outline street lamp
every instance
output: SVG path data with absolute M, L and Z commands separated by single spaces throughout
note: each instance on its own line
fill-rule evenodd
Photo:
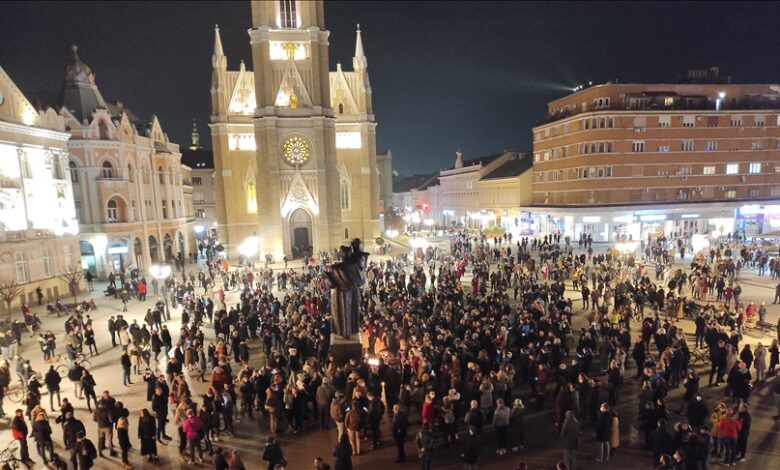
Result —
M 165 282 L 170 275 L 172 270 L 170 266 L 166 264 L 155 264 L 150 267 L 150 275 L 157 280 L 162 282 L 162 291 L 164 302 L 166 319 L 170 321 L 170 313 L 168 305 L 167 287 Z

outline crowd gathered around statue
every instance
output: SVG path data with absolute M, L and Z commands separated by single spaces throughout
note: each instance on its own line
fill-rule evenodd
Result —
M 777 282 L 780 277 L 780 260 L 759 247 L 722 243 L 695 255 L 686 265 L 673 265 L 675 245 L 663 238 L 651 238 L 633 253 L 596 249 L 586 236 L 576 246 L 560 236 L 516 237 L 461 232 L 452 235 L 451 251 L 422 250 L 422 256 L 366 257 L 358 242 L 340 251 L 273 266 L 231 266 L 210 249 L 204 261 L 196 254 L 167 280 L 148 284 L 138 273 L 112 275 L 106 292 L 123 300 L 122 313 L 104 317 L 93 300 L 47 310 L 65 327 L 59 335 L 46 330 L 29 306 L 5 324 L 0 337 L 0 422 L 10 427 L 18 460 L 33 466 L 27 440 L 31 439 L 41 460 L 58 468 L 89 469 L 104 459 L 118 458 L 125 470 L 140 458 L 162 466 L 172 445 L 186 466 L 207 461 L 216 470 L 252 468 L 290 469 L 282 439 L 305 440 L 314 433 L 334 432 L 337 442 L 330 455 L 312 457 L 312 468 L 346 470 L 358 465 L 359 456 L 393 445 L 395 461 L 417 460 L 423 469 L 436 468 L 436 461 L 460 460 L 465 469 L 492 468 L 487 462 L 509 462 L 523 469 L 539 449 L 560 449 L 542 465 L 550 469 L 577 469 L 585 458 L 607 463 L 626 445 L 645 449 L 647 468 L 703 470 L 716 462 L 731 466 L 748 458 L 754 389 L 769 386 L 780 411 L 778 325 L 768 323 L 767 304 L 780 302 L 780 283 L 768 298 L 746 298 L 740 285 L 741 271 L 753 269 Z M 249 455 L 234 442 L 241 421 L 259 421 L 265 445 L 259 455 Z M 331 353 L 332 332 L 351 334 L 357 329 L 363 354 L 341 363 Z M 111 353 L 119 356 L 114 379 L 100 383 L 92 373 L 90 360 Z M 112 396 L 125 387 L 137 387 L 148 405 L 130 408 Z M 751 347 L 745 340 L 746 330 L 768 325 L 767 341 Z M 27 342 L 39 343 L 42 360 L 30 361 L 34 351 L 21 349 Z M 98 350 L 96 337 L 110 335 L 110 350 Z M 544 441 L 533 423 L 556 435 L 555 442 Z M 136 302 L 145 305 L 143 315 L 124 313 Z M 352 273 L 338 258 L 361 265 Z M 638 430 L 638 441 L 629 443 L 628 428 Z M 14 397 L 19 397 L 19 408 L 5 415 Z M 87 437 L 89 427 L 97 429 L 97 444 Z M 708 387 L 724 389 L 714 401 Z M 344 298 L 339 282 L 354 290 Z M 628 411 L 627 389 L 634 395 Z

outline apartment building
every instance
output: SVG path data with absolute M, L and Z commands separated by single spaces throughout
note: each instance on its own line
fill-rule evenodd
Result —
M 574 238 L 584 231 L 599 241 L 646 238 L 650 234 L 739 234 L 750 238 L 775 229 L 780 223 L 780 85 L 733 85 L 724 80 L 708 80 L 717 83 L 631 84 L 608 83 L 583 89 L 549 103 L 543 123 L 533 129 L 533 195 L 528 217 L 538 230 L 549 232 L 559 231 Z

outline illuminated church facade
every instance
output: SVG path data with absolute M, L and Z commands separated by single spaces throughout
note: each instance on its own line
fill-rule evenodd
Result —
M 379 235 L 379 179 L 376 154 L 376 122 L 372 107 L 372 94 L 359 26 L 351 71 L 345 71 L 339 63 L 334 71 L 329 71 L 329 33 L 324 26 L 324 7 L 321 1 L 288 1 L 251 1 L 252 27 L 249 31 L 253 70 L 248 70 L 242 60 L 239 71 L 229 71 L 218 27 L 215 32 L 211 94 L 212 102 L 211 128 L 215 165 L 215 187 L 220 235 L 229 257 L 271 254 L 278 260 L 284 255 L 294 258 L 310 253 L 329 251 L 355 236 L 368 241 Z

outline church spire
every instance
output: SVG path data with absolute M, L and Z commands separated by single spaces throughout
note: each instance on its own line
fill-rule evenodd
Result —
M 364 50 L 362 40 L 360 25 L 358 23 L 356 33 L 356 38 L 355 55 L 353 59 L 353 67 L 355 70 L 367 67 L 367 60 L 364 54 Z
M 216 24 L 214 30 L 215 31 L 214 48 L 212 59 L 212 65 L 214 69 L 227 70 L 227 60 L 224 54 L 222 44 L 219 27 Z

